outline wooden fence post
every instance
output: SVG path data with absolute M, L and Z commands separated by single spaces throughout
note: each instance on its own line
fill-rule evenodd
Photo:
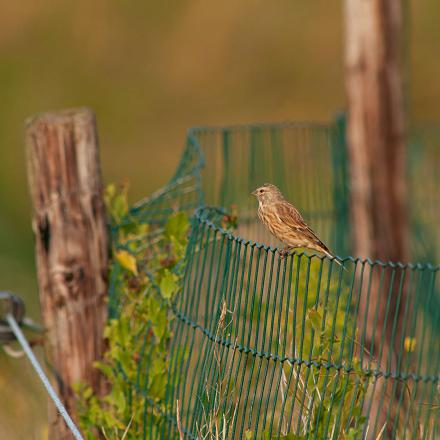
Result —
M 406 203 L 406 179 L 405 122 L 402 65 L 402 50 L 403 16 L 401 0 L 346 0 L 346 38 L 346 85 L 348 101 L 348 124 L 347 129 L 350 164 L 352 203 L 352 215 L 355 226 L 354 231 L 354 241 L 356 256 L 398 261 L 407 261 L 409 253 L 408 246 L 408 215 Z
M 346 31 L 345 42 L 346 83 L 348 102 L 348 121 L 347 132 L 351 187 L 351 210 L 353 229 L 354 255 L 365 258 L 407 262 L 409 258 L 409 218 L 407 210 L 405 123 L 402 65 L 403 6 L 401 0 L 345 0 L 345 15 Z M 372 271 L 371 295 L 369 299 L 362 295 L 359 308 L 359 316 L 367 316 L 366 341 L 368 347 L 374 346 L 373 355 L 377 356 L 379 347 L 383 345 L 382 364 L 396 368 L 396 355 L 402 331 L 403 305 L 406 299 L 407 289 L 405 283 L 400 294 L 397 280 L 392 284 L 391 270 L 387 270 L 382 281 L 379 270 Z M 376 393 L 373 400 L 371 414 L 378 419 L 379 430 L 386 423 L 386 437 L 393 430 L 398 406 L 406 403 L 398 403 L 405 390 L 400 383 L 390 393 L 390 382 L 383 379 L 375 387 Z M 387 301 L 386 288 L 378 289 L 381 284 L 390 288 L 390 308 L 392 316 L 396 315 L 396 331 L 394 335 L 391 318 L 386 319 Z M 388 387 L 387 396 L 382 404 L 379 398 L 382 387 Z M 400 269 L 396 269 L 396 280 L 404 276 Z M 377 324 L 372 317 L 375 310 L 379 310 Z M 376 438 L 377 433 L 370 429 L 368 437 Z
M 93 112 L 86 107 L 39 115 L 26 121 L 26 142 L 30 191 L 33 207 L 33 219 L 32 224 L 36 240 L 36 258 L 42 315 L 47 334 L 46 351 L 60 379 L 57 384 L 57 390 L 69 413 L 75 418 L 75 397 L 71 387 L 79 381 L 91 384 L 97 393 L 102 392 L 104 385 L 102 378 L 93 366 L 93 362 L 101 357 L 104 349 L 103 328 L 107 315 L 106 296 L 107 292 L 108 242 L 104 205 L 102 195 L 102 185 L 95 118 Z M 54 407 L 49 405 L 50 439 L 71 439 L 71 434 Z

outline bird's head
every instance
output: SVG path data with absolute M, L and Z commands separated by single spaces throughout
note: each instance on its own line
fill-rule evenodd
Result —
M 284 200 L 283 196 L 281 192 L 274 184 L 267 183 L 254 190 L 251 194 L 257 197 L 258 201 L 262 204 L 265 204 L 275 202 L 279 200 Z

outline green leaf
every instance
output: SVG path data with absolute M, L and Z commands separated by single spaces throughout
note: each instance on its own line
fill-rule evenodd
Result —
M 128 238 L 131 238 L 142 237 L 147 235 L 149 231 L 149 225 L 147 224 L 135 224 L 133 227 L 133 229 L 130 234 Z
M 114 403 L 116 407 L 117 405 L 118 410 L 121 414 L 125 412 L 124 411 L 126 406 L 126 400 L 123 392 L 120 388 L 113 393 L 114 395 Z
M 348 440 L 357 440 L 362 434 L 363 428 L 358 429 L 352 428 L 350 428 L 345 438 Z
M 104 199 L 107 205 L 111 204 L 111 202 L 116 193 L 116 185 L 112 183 L 108 185 L 107 186 L 104 191 Z
M 164 274 L 162 278 L 159 286 L 161 291 L 162 297 L 166 299 L 171 299 L 178 290 L 179 286 L 178 282 L 179 278 L 173 273 L 167 269 L 165 269 Z
M 83 396 L 85 399 L 89 399 L 92 396 L 93 392 L 92 388 L 91 387 L 87 387 L 84 392 Z
M 117 222 L 128 214 L 128 206 L 127 195 L 128 185 L 126 184 L 122 185 L 119 189 L 113 183 L 107 186 L 104 194 L 104 198 L 108 212 L 115 222 Z
M 167 372 L 164 370 L 159 374 L 155 376 L 149 389 L 149 395 L 158 401 L 163 399 L 165 396 L 167 380 Z
M 165 236 L 169 239 L 174 237 L 177 241 L 181 243 L 185 241 L 189 227 L 189 220 L 187 215 L 183 212 L 178 212 L 169 217 L 165 229 Z
M 309 309 L 307 315 L 309 321 L 312 327 L 316 332 L 320 332 L 322 324 L 322 317 L 318 310 L 314 309 Z
M 98 361 L 94 363 L 95 368 L 99 369 L 108 379 L 111 379 L 114 375 L 112 368 L 107 364 L 101 361 Z

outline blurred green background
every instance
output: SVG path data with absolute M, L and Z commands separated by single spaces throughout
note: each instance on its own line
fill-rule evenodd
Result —
M 290 120 L 329 120 L 335 111 L 344 107 L 343 54 L 343 2 L 334 0 L 301 1 L 226 0 L 218 2 L 204 0 L 124 1 L 83 0 L 59 2 L 41 0 L 16 2 L 0 0 L 0 288 L 15 291 L 25 298 L 29 315 L 39 320 L 39 313 L 23 140 L 25 118 L 38 112 L 84 105 L 90 106 L 97 114 L 103 172 L 106 182 L 130 179 L 132 200 L 143 197 L 167 181 L 179 160 L 187 128 L 195 125 Z M 440 3 L 436 0 L 405 1 L 409 26 L 406 32 L 409 85 L 407 89 L 409 112 L 414 120 L 440 120 L 440 29 L 438 22 Z M 0 353 L 0 438 L 17 439 L 39 439 L 47 436 L 45 395 L 25 359 L 11 359 Z

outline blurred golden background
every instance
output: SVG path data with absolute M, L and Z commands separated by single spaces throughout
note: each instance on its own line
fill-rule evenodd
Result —
M 57 2 L 46 0 L 16 2 L 1 0 L 0 29 L 0 288 L 14 291 L 25 299 L 29 315 L 38 320 L 39 313 L 23 140 L 25 118 L 39 112 L 83 105 L 90 106 L 97 114 L 104 177 L 106 182 L 130 179 L 132 200 L 146 195 L 167 181 L 179 160 L 187 128 L 196 125 L 291 120 L 328 121 L 344 104 L 343 51 L 343 1 L 317 0 L 312 2 L 229 0 L 214 2 L 204 0 L 107 2 L 101 0 Z M 407 31 L 408 112 L 413 120 L 440 121 L 440 30 L 438 24 L 440 4 L 434 0 L 406 1 Z M 46 397 L 26 359 L 12 359 L 0 354 L 0 438 L 17 439 L 40 439 L 46 436 Z

